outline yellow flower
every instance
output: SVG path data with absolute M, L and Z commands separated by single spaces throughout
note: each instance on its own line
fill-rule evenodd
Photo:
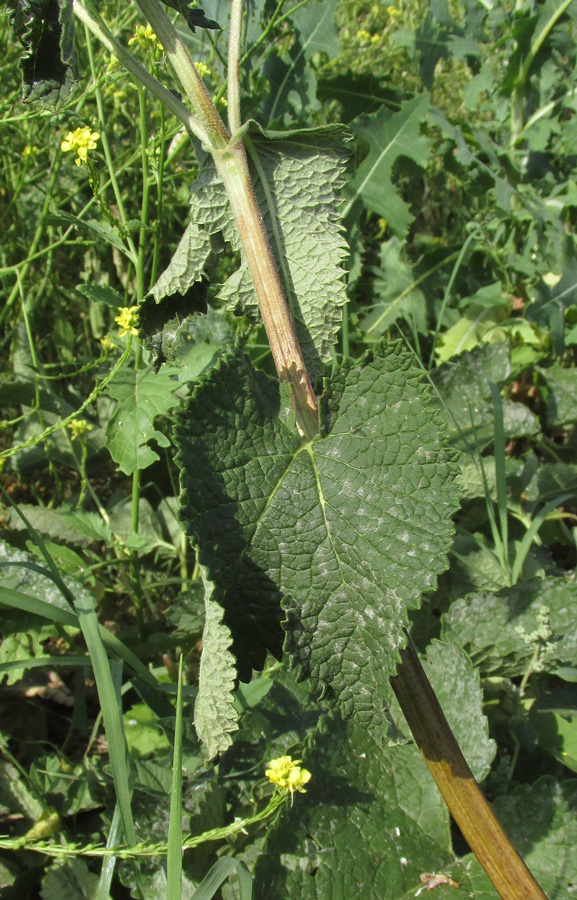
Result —
M 362 42 L 367 42 L 371 41 L 371 37 L 370 33 L 363 29 L 362 29 L 357 32 L 357 38 Z
M 138 307 L 135 306 L 120 308 L 119 311 L 119 315 L 114 318 L 119 327 L 119 334 L 121 337 L 128 333 L 135 336 L 138 334 Z
M 66 138 L 62 141 L 60 146 L 62 152 L 76 151 L 77 155 L 75 162 L 77 166 L 86 163 L 89 150 L 96 149 L 96 143 L 100 138 L 100 133 L 91 131 L 89 126 L 76 128 L 73 132 L 68 132 Z
M 211 71 L 209 67 L 205 63 L 201 62 L 195 62 L 194 65 L 198 73 L 202 78 L 211 76 Z
M 67 426 L 71 433 L 72 440 L 82 437 L 85 433 L 90 431 L 94 428 L 92 424 L 83 419 L 74 419 Z
M 130 46 L 135 45 L 139 46 L 143 50 L 155 48 L 158 43 L 158 39 L 150 24 L 145 25 L 137 25 L 133 37 L 129 39 L 128 44 Z
M 36 156 L 40 151 L 39 146 L 27 144 L 23 149 L 21 154 L 23 158 L 30 158 Z
M 401 10 L 393 5 L 391 5 L 385 8 L 388 15 L 393 21 L 398 18 L 401 14 Z
M 112 339 L 109 335 L 105 335 L 104 337 L 100 339 L 100 343 L 103 350 L 107 353 L 115 349 L 116 345 Z
M 304 786 L 308 783 L 311 777 L 311 773 L 307 770 L 300 767 L 301 760 L 293 760 L 291 756 L 284 756 L 271 760 L 269 767 L 265 772 L 266 777 L 283 791 L 290 791 L 291 795 L 296 791 L 303 793 L 307 792 Z

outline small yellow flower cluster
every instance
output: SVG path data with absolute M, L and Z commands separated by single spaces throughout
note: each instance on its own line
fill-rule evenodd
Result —
M 100 138 L 100 133 L 91 131 L 90 126 L 78 127 L 72 132 L 68 132 L 66 138 L 62 141 L 60 146 L 62 152 L 76 151 L 77 155 L 75 162 L 77 166 L 87 163 L 88 151 L 96 148 L 96 143 Z
M 129 38 L 128 45 L 131 46 L 136 45 L 144 50 L 155 48 L 158 44 L 158 39 L 150 24 L 145 25 L 137 25 L 133 37 Z
M 121 337 L 128 333 L 135 336 L 138 335 L 138 307 L 135 306 L 120 308 L 119 310 L 119 314 L 114 318 L 119 327 L 119 334 Z
M 93 429 L 93 425 L 84 419 L 74 419 L 67 426 L 71 433 L 71 439 L 74 440 L 80 438 Z
M 40 152 L 40 148 L 34 145 L 27 144 L 22 151 L 21 156 L 26 159 L 34 157 Z
M 264 773 L 271 783 L 277 786 L 283 791 L 290 791 L 291 795 L 296 791 L 303 793 L 307 792 L 304 786 L 308 783 L 311 777 L 311 773 L 307 770 L 300 767 L 301 760 L 293 760 L 291 756 L 284 756 L 271 760 L 269 767 Z
M 108 353 L 115 349 L 116 345 L 112 339 L 109 335 L 105 335 L 100 341 L 101 346 L 104 352 Z
M 393 5 L 389 5 L 391 6 L 386 7 L 386 11 L 390 19 L 394 21 L 399 18 L 401 14 L 401 10 L 397 7 Z
M 205 63 L 198 61 L 200 62 L 194 62 L 194 66 L 198 73 L 202 78 L 206 77 L 210 77 L 212 74 L 211 69 Z

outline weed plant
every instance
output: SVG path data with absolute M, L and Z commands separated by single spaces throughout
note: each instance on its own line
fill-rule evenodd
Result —
M 213 0 L 205 15 L 175 0 L 167 10 L 219 115 L 242 132 L 251 174 L 311 383 L 297 431 L 295 378 L 281 370 L 257 304 L 246 256 L 220 179 L 199 129 L 182 123 L 183 87 L 143 10 L 150 5 L 58 1 L 60 27 L 48 17 L 44 39 L 33 2 L 0 12 L 1 74 L 0 209 L 0 454 L 2 501 L 0 544 L 0 892 L 5 900 L 239 898 L 399 900 L 433 887 L 437 896 L 495 900 L 499 895 L 448 814 L 390 686 L 405 642 L 405 625 L 474 776 L 550 900 L 564 900 L 577 890 L 577 655 L 575 551 L 577 492 L 577 263 L 574 230 L 577 201 L 577 4 L 568 0 L 247 1 L 240 31 L 240 103 L 230 91 L 230 3 Z M 167 89 L 163 101 L 118 63 L 110 48 L 124 48 Z M 362 463 L 350 466 L 351 440 L 372 421 Z M 326 600 L 337 559 L 350 593 Z M 311 513 L 318 488 L 323 522 Z M 306 403 L 321 396 L 321 420 Z M 319 553 L 336 533 L 339 548 Z

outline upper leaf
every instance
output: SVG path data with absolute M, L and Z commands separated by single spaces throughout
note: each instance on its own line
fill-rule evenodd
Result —
M 287 648 L 303 676 L 309 675 L 315 688 L 337 698 L 345 715 L 356 711 L 368 722 L 380 718 L 382 706 L 390 692 L 389 677 L 395 672 L 409 607 L 418 607 L 422 591 L 433 588 L 449 547 L 458 494 L 452 480 L 457 472 L 453 455 L 445 451 L 439 416 L 430 408 L 428 392 L 407 356 L 396 345 L 367 354 L 361 362 L 337 369 L 327 386 L 322 413 L 324 436 L 305 443 L 291 426 L 286 392 L 254 370 L 238 351 L 221 362 L 196 390 L 180 418 L 176 433 L 183 490 L 182 518 L 225 608 L 225 621 L 232 633 L 241 678 L 248 678 L 251 667 L 261 667 L 267 648 L 278 655 L 281 649 L 280 601 L 287 613 Z
M 342 126 L 297 131 L 290 133 L 263 132 L 255 123 L 249 123 L 246 139 L 256 196 L 287 298 L 309 375 L 314 379 L 322 373 L 322 364 L 330 361 L 330 347 L 335 343 L 342 320 L 341 308 L 346 301 L 343 262 L 347 255 L 347 246 L 336 208 L 343 178 L 347 133 Z M 220 293 L 221 298 L 238 311 L 254 315 L 259 307 L 244 259 L 241 267 L 225 284 Z
M 24 50 L 20 63 L 23 81 L 23 100 L 40 100 L 46 104 L 53 106 L 67 99 L 71 92 L 76 75 L 76 54 L 74 44 L 74 19 L 71 0 L 10 0 L 9 4 L 12 9 L 12 24 L 16 35 L 22 43 Z
M 250 122 L 244 127 L 252 180 L 309 375 L 314 378 L 321 374 L 323 363 L 328 362 L 342 322 L 342 307 L 346 301 L 343 263 L 347 255 L 347 246 L 336 208 L 342 183 L 348 133 L 341 125 L 283 133 L 262 131 L 256 123 Z M 235 251 L 240 249 L 240 241 L 223 186 L 209 157 L 201 154 L 201 171 L 191 191 L 191 221 L 168 268 L 160 277 L 153 289 L 156 302 L 175 291 L 183 294 L 202 278 L 211 252 L 211 236 L 220 233 Z M 219 296 L 234 312 L 256 318 L 260 315 L 254 289 L 244 258 L 241 254 L 241 266 L 222 286 Z
M 314 54 L 325 53 L 331 58 L 338 55 L 340 48 L 337 28 L 334 21 L 336 6 L 335 0 L 322 0 L 322 2 L 307 2 L 291 16 L 291 22 L 297 33 L 296 39 L 292 43 L 287 56 L 280 58 L 275 51 L 269 55 L 263 67 L 263 73 L 270 83 L 270 90 L 263 110 L 264 122 L 269 125 L 279 118 L 288 111 L 292 120 L 303 115 L 310 119 L 310 111 L 318 105 L 316 98 L 316 80 L 315 73 L 309 63 Z

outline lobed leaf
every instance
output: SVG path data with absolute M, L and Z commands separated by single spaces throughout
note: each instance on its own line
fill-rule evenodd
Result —
M 167 447 L 170 443 L 166 435 L 156 429 L 154 423 L 156 416 L 167 413 L 179 400 L 173 395 L 180 385 L 173 378 L 171 372 L 161 371 L 157 373 L 148 368 L 137 372 L 130 368 L 123 368 L 107 386 L 107 391 L 120 405 L 110 419 L 107 428 L 107 447 L 114 460 L 125 474 L 130 475 L 137 470 L 146 468 L 159 458 L 158 454 L 150 447 L 149 442 L 154 439 L 160 447 Z
M 426 93 L 403 103 L 398 113 L 392 114 L 384 107 L 375 114 L 362 116 L 351 125 L 352 132 L 364 139 L 369 145 L 368 155 L 347 185 L 344 194 L 346 201 L 343 211 L 343 217 L 352 220 L 357 219 L 362 209 L 366 207 L 385 219 L 395 235 L 400 238 L 405 236 L 413 218 L 405 201 L 401 199 L 393 185 L 391 178 L 393 166 L 399 157 L 404 156 L 423 167 L 427 164 L 430 150 L 429 140 L 420 134 L 420 126 L 429 109 L 429 99 Z

